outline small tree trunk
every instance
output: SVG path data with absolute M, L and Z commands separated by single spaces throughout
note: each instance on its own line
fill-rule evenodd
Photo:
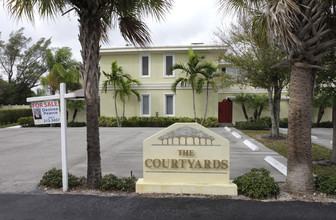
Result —
M 120 127 L 120 125 L 118 116 L 117 107 L 117 97 L 116 90 L 116 86 L 114 83 L 114 98 L 115 112 L 116 116 L 117 126 Z
M 324 108 L 320 106 L 319 108 L 316 124 L 316 126 L 319 127 L 320 122 L 324 114 L 324 110 L 326 110 Z
M 277 92 L 275 88 L 274 90 L 274 99 L 272 89 L 268 89 L 268 96 L 270 108 L 271 118 L 271 132 L 270 137 L 274 138 L 278 138 L 279 136 L 279 124 L 280 112 L 280 108 L 281 90 Z
M 331 161 L 336 163 L 336 106 L 334 106 L 333 111 L 334 118 L 333 119 L 333 130 L 332 151 Z
M 195 93 L 194 88 L 192 88 L 193 100 L 193 107 L 195 122 L 197 123 L 196 109 L 195 106 Z
M 244 104 L 243 102 L 242 104 L 242 110 L 244 114 L 245 119 L 248 121 L 249 118 L 248 117 L 245 105 Z
M 292 66 L 290 81 L 290 90 L 289 111 L 288 118 L 289 122 L 288 129 L 288 153 L 287 172 L 286 187 L 290 192 L 303 193 L 307 193 L 312 191 L 315 189 L 313 176 L 312 173 L 311 138 L 311 127 L 312 105 L 312 93 L 313 85 L 312 80 L 313 69 L 306 69 Z
M 72 122 L 74 122 L 77 115 L 77 113 L 78 109 L 76 108 L 75 107 L 73 115 Z
M 258 109 L 255 109 L 254 113 L 253 117 L 254 115 L 254 122 L 257 122 L 258 114 Z
M 201 123 L 203 125 L 204 122 L 206 117 L 208 105 L 208 99 L 209 87 L 209 83 L 207 83 L 207 87 L 206 100 L 206 106 L 204 115 L 203 119 Z
M 122 122 L 124 120 L 125 114 L 125 101 L 123 101 L 123 109 Z
M 257 120 L 259 120 L 264 107 L 262 106 L 260 106 L 258 114 Z

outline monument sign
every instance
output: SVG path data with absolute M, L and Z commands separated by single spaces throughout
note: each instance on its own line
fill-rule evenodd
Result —
M 177 123 L 144 140 L 143 145 L 143 178 L 137 181 L 136 188 L 136 193 L 148 193 L 201 194 L 224 195 L 237 195 L 237 186 L 230 181 L 230 143 L 224 138 L 212 131 L 196 123 Z

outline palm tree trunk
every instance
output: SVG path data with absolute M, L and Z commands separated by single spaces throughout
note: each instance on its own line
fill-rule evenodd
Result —
M 123 102 L 123 109 L 122 122 L 124 120 L 125 114 L 125 99 Z
M 114 82 L 114 98 L 115 112 L 116 116 L 117 126 L 120 127 L 119 118 L 118 119 L 117 105 L 117 101 L 116 86 Z
M 99 46 L 101 29 L 100 31 L 100 21 L 96 20 L 96 16 L 93 16 L 87 13 L 81 13 L 79 18 L 80 28 L 79 39 L 82 48 L 81 53 L 83 61 L 81 67 L 81 71 L 83 80 L 84 92 L 86 107 L 87 135 L 87 153 L 88 157 L 87 174 L 87 186 L 90 188 L 99 188 L 101 178 L 102 178 L 101 168 L 100 145 L 98 120 L 99 98 L 99 80 L 100 76 L 99 61 Z
M 313 175 L 312 176 L 311 136 L 312 101 L 312 95 L 313 83 L 312 81 L 313 69 L 306 69 L 293 66 L 292 68 L 290 80 L 291 85 L 290 88 L 289 114 L 288 115 L 289 124 L 288 129 L 288 152 L 287 173 L 286 186 L 289 191 L 299 193 L 305 193 L 313 191 L 315 189 Z
M 78 109 L 76 108 L 75 107 L 73 115 L 72 122 L 74 122 L 77 115 Z
M 332 148 L 332 152 L 331 161 L 336 163 L 336 104 L 333 108 L 333 116 L 334 114 L 333 123 L 333 133 Z
M 274 89 L 274 96 L 273 98 L 273 93 L 271 89 L 268 89 L 268 95 L 270 107 L 271 119 L 271 124 L 272 122 L 271 128 L 271 132 L 270 137 L 274 138 L 278 138 L 279 136 L 279 127 L 280 111 L 280 107 L 281 91 L 276 91 L 276 89 Z
M 316 126 L 319 127 L 320 122 L 324 114 L 324 108 L 323 107 L 319 107 L 318 116 L 317 117 Z
M 244 114 L 245 119 L 248 121 L 248 117 L 245 105 L 244 104 L 243 102 L 242 105 L 242 110 Z
M 193 108 L 195 121 L 197 124 L 197 119 L 195 105 L 195 93 L 194 88 L 192 88 L 193 100 Z
M 203 119 L 201 123 L 203 125 L 204 122 L 206 117 L 208 105 L 208 99 L 209 87 L 209 83 L 207 83 L 207 87 L 206 100 L 206 106 L 204 115 Z

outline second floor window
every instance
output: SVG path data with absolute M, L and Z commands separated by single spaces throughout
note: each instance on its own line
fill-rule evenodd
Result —
M 164 76 L 174 76 L 174 72 L 170 70 L 172 69 L 171 68 L 174 64 L 174 55 L 170 55 L 172 54 L 168 55 L 165 55 L 164 58 Z
M 150 56 L 148 55 L 142 55 L 141 58 L 141 76 L 145 77 L 149 77 L 150 75 Z

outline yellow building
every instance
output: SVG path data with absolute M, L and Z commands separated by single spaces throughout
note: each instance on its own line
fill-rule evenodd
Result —
M 214 45 L 193 44 L 188 46 L 170 46 L 158 47 L 156 46 L 143 48 L 130 46 L 114 48 L 100 49 L 101 58 L 100 63 L 101 72 L 111 73 L 111 63 L 116 60 L 118 65 L 122 67 L 124 72 L 141 81 L 142 85 L 133 87 L 141 94 L 141 100 L 139 103 L 135 95 L 126 100 L 125 111 L 125 117 L 137 116 L 146 117 L 156 116 L 161 117 L 170 116 L 194 118 L 192 102 L 192 92 L 190 87 L 184 87 L 178 86 L 176 93 L 172 92 L 171 87 L 172 83 L 181 75 L 181 71 L 177 70 L 170 73 L 169 68 L 176 63 L 181 63 L 186 64 L 188 61 L 188 49 L 193 49 L 194 53 L 205 56 L 205 61 L 210 61 L 219 66 L 219 71 L 225 72 L 234 76 L 238 74 L 236 68 L 230 66 L 220 61 L 218 57 L 219 47 Z M 235 96 L 240 93 L 254 93 L 267 94 L 266 90 L 262 89 L 246 88 L 242 89 L 237 86 L 231 86 L 233 87 L 221 89 L 217 92 L 210 90 L 207 117 L 214 117 L 219 118 L 219 122 L 226 123 L 232 123 L 245 120 L 240 104 L 234 102 Z M 100 90 L 101 116 L 115 117 L 113 86 L 108 86 L 106 94 L 102 89 L 102 83 L 107 79 L 101 74 L 100 83 Z M 195 95 L 196 108 L 197 117 L 202 118 L 205 111 L 206 93 L 204 90 L 203 93 Z M 288 112 L 288 99 L 287 95 L 288 91 L 284 89 L 281 104 L 281 111 L 280 118 L 287 118 Z M 331 121 L 332 115 L 332 110 L 328 107 L 325 111 L 322 121 Z M 117 100 L 119 117 L 122 113 L 122 104 L 118 96 Z M 270 117 L 270 113 L 268 109 L 264 109 L 261 117 Z M 314 108 L 312 122 L 316 121 L 318 109 Z M 252 117 L 253 109 L 247 109 L 250 117 Z

